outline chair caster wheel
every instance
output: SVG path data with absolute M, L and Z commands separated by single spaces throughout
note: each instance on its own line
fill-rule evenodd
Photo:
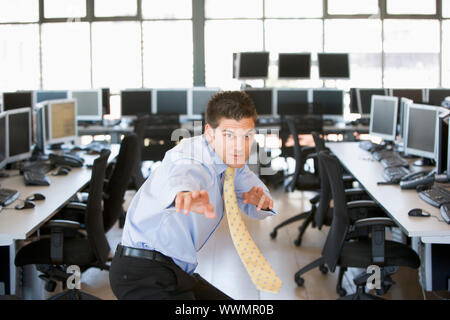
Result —
M 270 235 L 271 239 L 275 239 L 277 236 L 277 231 L 275 230 L 271 232 Z
M 298 286 L 303 286 L 304 284 L 304 279 L 302 277 L 295 275 L 295 282 L 296 282 Z
M 298 239 L 294 240 L 294 243 L 297 247 L 300 246 L 302 241 L 300 240 L 302 239 Z
M 347 291 L 346 290 L 342 288 L 339 288 L 336 290 L 339 296 L 342 297 L 346 296 L 347 295 Z
M 328 268 L 324 265 L 320 265 L 319 267 L 319 271 L 320 270 L 323 275 L 324 273 L 324 275 L 328 273 Z

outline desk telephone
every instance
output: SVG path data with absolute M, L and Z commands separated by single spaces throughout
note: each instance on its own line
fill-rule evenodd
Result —
M 83 166 L 84 160 L 84 159 L 75 155 L 67 154 L 59 155 L 53 154 L 49 154 L 49 159 L 51 160 L 52 164 L 69 166 L 72 167 L 79 167 Z
M 432 170 L 430 171 L 426 171 L 414 172 L 409 174 L 402 177 L 400 181 L 400 185 L 401 189 L 417 189 L 415 188 L 419 185 L 432 186 L 435 180 L 435 172 L 436 171 Z

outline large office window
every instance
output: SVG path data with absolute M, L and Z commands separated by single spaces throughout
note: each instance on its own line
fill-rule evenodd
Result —
M 325 52 L 350 53 L 350 81 L 343 80 L 349 87 L 382 87 L 382 75 L 381 71 L 382 59 L 382 32 L 380 19 L 332 19 L 325 21 Z
M 386 0 L 386 8 L 388 14 L 416 14 L 420 15 L 429 14 L 436 14 L 436 0 L 406 0 L 408 1 L 402 0 Z
M 237 18 L 262 18 L 263 14 L 263 0 L 248 0 L 244 1 L 238 0 L 229 0 L 225 1 L 221 0 L 205 0 L 205 17 L 208 19 L 214 19 Z
M 40 76 L 39 57 L 39 27 L 37 24 L 23 25 L 14 25 L 2 24 L 0 28 L 0 91 L 23 89 L 38 89 Z
M 44 0 L 44 14 L 45 18 L 67 18 L 86 17 L 86 0 L 63 0 L 65 1 L 57 0 Z
M 264 0 L 265 10 L 265 17 L 268 18 L 318 18 L 322 17 L 323 11 L 323 0 Z
M 90 46 L 89 23 L 51 23 L 42 25 L 42 64 L 43 88 L 48 89 L 57 89 L 80 88 L 78 89 L 90 88 L 91 84 L 90 77 Z
M 15 22 L 37 22 L 39 18 L 39 9 L 38 0 L 20 0 L 8 1 L 2 0 L 4 1 L 0 1 L 0 22 L 6 22 L 10 23 Z
M 378 0 L 328 0 L 328 13 L 331 14 L 341 15 L 362 14 L 377 14 L 379 11 L 378 4 Z
M 384 48 L 385 60 L 384 83 L 385 87 L 435 87 L 439 85 L 439 65 L 440 40 L 439 23 L 437 20 L 407 20 L 403 19 L 399 20 L 388 19 L 384 21 Z
M 94 0 L 94 11 L 96 17 L 108 17 L 129 16 L 137 16 L 137 0 Z
M 141 50 L 140 27 L 139 23 L 135 22 L 96 22 L 92 24 L 92 43 L 93 83 L 94 87 L 110 87 L 113 92 L 117 92 L 123 88 L 136 88 L 142 86 L 141 62 Z
M 144 19 L 192 19 L 192 0 L 142 0 L 142 15 Z
M 259 51 L 263 50 L 263 23 L 259 20 L 207 20 L 205 24 L 205 67 L 206 85 L 211 87 L 234 88 L 239 88 L 240 82 L 232 78 L 233 62 L 233 53 L 244 51 Z
M 450 87 L 450 60 L 446 58 L 450 56 L 450 20 L 445 20 L 447 21 L 443 21 L 442 28 L 442 37 L 443 41 L 442 46 L 442 86 L 446 87 Z
M 144 81 L 144 87 L 191 87 L 193 84 L 193 58 L 192 21 L 147 21 L 143 23 L 143 59 Z
M 445 18 L 450 18 L 450 0 L 442 0 L 442 16 Z

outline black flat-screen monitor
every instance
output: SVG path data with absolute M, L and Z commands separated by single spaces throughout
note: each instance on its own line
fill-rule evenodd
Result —
M 295 89 L 291 90 L 285 89 L 277 89 L 277 113 L 280 115 L 294 115 L 309 114 L 308 89 Z
M 240 52 L 235 55 L 235 66 L 236 78 L 241 79 L 264 79 L 268 77 L 269 56 L 269 52 Z
M 108 88 L 102 88 L 102 107 L 103 115 L 112 113 L 110 111 L 110 89 Z
M 415 103 L 421 104 L 425 101 L 424 96 L 424 90 L 422 89 L 392 89 L 392 96 L 398 97 L 399 99 L 402 97 L 407 98 L 411 100 Z
M 357 89 L 356 90 L 356 96 L 359 113 L 363 116 L 370 116 L 371 110 L 371 105 L 372 97 L 373 95 L 384 96 L 388 96 L 388 91 L 387 89 L 369 88 L 359 88 Z
M 321 110 L 324 118 L 342 118 L 343 114 L 344 104 L 344 91 L 336 89 L 313 89 L 313 104 L 319 105 Z
M 255 105 L 256 109 L 258 115 L 272 115 L 273 113 L 273 107 L 272 109 L 273 101 L 273 90 L 271 89 L 245 89 L 244 91 L 248 94 L 253 101 Z
M 442 102 L 444 101 L 446 97 L 450 97 L 450 89 L 438 88 L 440 89 L 429 89 L 428 92 L 428 104 L 437 106 L 441 106 Z
M 289 78 L 308 79 L 310 78 L 311 62 L 311 53 L 280 53 L 278 57 L 278 78 Z
M 350 113 L 359 114 L 360 114 L 359 108 L 358 107 L 357 90 L 356 88 L 351 88 L 350 91 Z
M 121 112 L 122 116 L 134 116 L 147 115 L 152 113 L 152 89 L 129 89 L 127 90 L 122 90 L 120 94 L 121 94 Z
M 23 160 L 29 158 L 31 155 L 31 145 L 32 147 L 31 136 L 32 127 L 31 120 L 31 108 L 19 108 L 21 109 L 12 110 L 8 112 L 8 148 L 9 152 L 8 157 L 8 162 L 13 162 Z
M 171 89 L 169 90 L 157 90 L 156 95 L 157 114 L 174 114 L 187 115 L 187 89 Z
M 324 79 L 350 79 L 349 57 L 348 53 L 318 53 L 319 78 Z
M 4 167 L 4 166 L 7 162 L 7 142 L 6 117 L 6 113 L 0 113 L 0 169 Z
M 31 91 L 20 91 L 16 92 L 4 92 L 2 95 L 3 107 L 3 111 L 7 111 L 20 108 L 27 107 L 33 107 L 34 105 L 33 92 Z

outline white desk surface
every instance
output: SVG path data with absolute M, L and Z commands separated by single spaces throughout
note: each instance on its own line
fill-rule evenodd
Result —
M 373 198 L 403 230 L 410 237 L 422 237 L 423 242 L 444 243 L 450 243 L 450 227 L 447 223 L 438 221 L 436 218 L 412 217 L 408 216 L 408 211 L 413 208 L 422 208 L 434 216 L 442 220 L 439 209 L 432 206 L 427 203 L 420 198 L 416 190 L 403 190 L 397 185 L 377 185 L 377 182 L 385 180 L 382 178 L 383 166 L 379 162 L 374 160 L 369 152 L 359 148 L 358 142 L 339 142 L 326 144 L 337 157 L 348 171 L 354 176 Z M 412 165 L 410 170 L 422 170 L 426 168 L 415 169 Z
M 13 208 L 22 201 L 17 200 L 3 209 L 0 213 L 0 244 L 5 245 L 9 244 L 14 240 L 23 240 L 27 238 L 47 221 L 55 214 L 78 192 L 91 180 L 91 169 L 84 166 L 80 168 L 72 168 L 68 175 L 57 176 L 53 176 L 49 173 L 47 174 L 51 181 L 50 186 L 25 186 L 23 176 L 14 176 L 0 180 L 1 187 L 15 189 L 20 192 L 19 199 L 24 199 L 28 196 L 34 193 L 40 193 L 45 195 L 46 199 L 41 201 L 35 201 L 36 206 L 32 209 L 16 210 Z M 118 154 L 121 145 L 111 145 L 111 154 L 108 161 L 112 161 Z M 92 155 L 82 154 L 85 159 L 85 164 L 92 164 L 96 156 Z M 11 174 L 18 173 L 18 171 L 12 171 Z M 12 208 L 12 210 L 5 209 Z

